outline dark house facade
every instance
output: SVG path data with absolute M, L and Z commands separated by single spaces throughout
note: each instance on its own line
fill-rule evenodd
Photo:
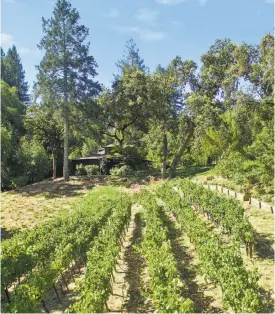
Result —
M 121 163 L 124 159 L 120 156 L 121 157 L 117 157 L 114 155 L 112 155 L 114 145 L 112 144 L 111 144 L 99 149 L 96 153 L 91 154 L 91 155 L 92 156 L 73 159 L 71 159 L 72 170 L 74 174 L 75 173 L 77 165 L 82 164 L 85 166 L 88 165 L 97 165 L 100 172 L 102 171 L 101 166 L 104 161 L 107 165 L 105 168 L 106 174 L 109 174 L 109 170 L 114 166 Z M 141 162 L 144 163 L 149 164 L 152 162 L 147 160 L 142 160 Z
M 97 153 L 94 153 L 90 155 L 92 156 L 73 159 L 71 159 L 71 163 L 73 172 L 77 171 L 76 170 L 76 166 L 80 164 L 83 164 L 84 166 L 89 165 L 97 165 L 100 171 L 100 166 L 103 160 L 107 161 L 110 168 L 119 163 L 120 159 L 113 157 L 109 157 L 109 156 L 112 152 L 113 145 L 111 144 L 99 149 L 98 149 Z

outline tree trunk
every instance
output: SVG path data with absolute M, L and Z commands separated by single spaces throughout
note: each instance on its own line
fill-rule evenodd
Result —
M 179 149 L 176 155 L 175 155 L 171 165 L 169 176 L 171 177 L 173 172 L 175 171 L 178 164 L 189 142 L 193 134 L 193 129 L 192 122 L 189 127 L 189 130 L 188 135 L 186 139 L 182 144 Z
M 53 180 L 55 180 L 57 176 L 56 175 L 56 158 L 54 154 L 53 155 Z
M 69 169 L 68 165 L 69 147 L 69 125 L 67 113 L 66 113 L 64 125 L 64 156 L 63 173 L 63 178 L 65 182 L 69 181 Z
M 63 18 L 63 31 L 64 29 L 63 40 L 64 61 L 63 65 L 64 69 L 63 68 L 64 74 L 64 112 L 63 110 L 64 116 L 64 154 L 63 173 L 63 178 L 65 182 L 69 181 L 69 169 L 68 165 L 69 147 L 69 100 L 68 79 L 68 55 L 66 43 L 66 32 L 65 21 Z
M 119 148 L 121 152 L 122 151 L 124 142 L 124 136 L 123 131 L 119 131 L 117 135 L 117 133 L 114 135 L 116 135 L 115 137 L 119 144 Z
M 123 146 L 123 139 L 118 139 L 119 147 L 122 152 Z
M 162 178 L 165 179 L 166 175 L 167 158 L 168 147 L 166 146 L 168 146 L 167 141 L 167 137 L 166 132 L 164 132 L 163 139 L 163 155 L 162 172 Z

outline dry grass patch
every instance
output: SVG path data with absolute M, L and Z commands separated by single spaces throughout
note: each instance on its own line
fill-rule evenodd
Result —
M 1 233 L 2 239 L 8 238 L 15 232 L 28 228 L 33 228 L 38 224 L 49 219 L 66 212 L 71 209 L 76 200 L 80 197 L 84 195 L 95 186 L 103 184 L 100 179 L 90 179 L 71 177 L 70 182 L 64 182 L 63 180 L 59 179 L 52 181 L 47 180 L 24 187 L 13 191 L 3 192 L 1 196 Z

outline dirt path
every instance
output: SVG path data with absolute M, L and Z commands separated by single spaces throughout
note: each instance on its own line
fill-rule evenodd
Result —
M 171 242 L 172 251 L 177 262 L 177 266 L 180 277 L 186 285 L 184 290 L 183 297 L 191 299 L 194 303 L 195 313 L 226 313 L 222 308 L 222 292 L 220 287 L 215 287 L 205 281 L 204 277 L 201 273 L 199 265 L 200 261 L 194 246 L 190 241 L 188 236 L 181 228 L 174 215 L 171 213 L 163 217 L 168 230 L 168 235 Z M 164 207 L 167 205 L 161 199 L 157 198 L 157 202 Z
M 124 240 L 122 249 L 116 267 L 116 273 L 114 274 L 113 293 L 109 298 L 107 303 L 108 307 L 111 312 L 141 312 L 145 313 L 152 312 L 153 308 L 149 300 L 144 297 L 143 294 L 147 286 L 146 267 L 144 259 L 134 247 L 137 246 L 142 242 L 142 233 L 143 223 L 141 217 L 140 208 L 134 205 L 132 211 L 130 224 Z
M 49 293 L 45 301 L 45 304 L 49 312 L 57 314 L 63 313 L 74 301 L 76 297 L 77 299 L 77 294 L 75 290 L 77 280 L 82 280 L 84 277 L 84 267 L 79 268 L 74 266 L 70 271 L 66 271 L 63 275 L 63 280 L 61 277 L 58 282 L 55 286 L 56 290 L 52 289 Z M 45 310 L 41 308 L 41 312 L 45 312 Z
M 180 277 L 185 282 L 186 286 L 184 290 L 183 297 L 191 299 L 194 303 L 195 309 L 195 313 L 219 313 L 224 312 L 222 309 L 222 297 L 220 288 L 206 283 L 203 277 L 200 273 L 199 264 L 199 259 L 194 247 L 190 242 L 188 237 L 180 228 L 180 226 L 173 215 L 170 215 L 165 222 L 168 228 L 168 234 L 171 241 L 172 251 L 175 257 Z
M 242 253 L 245 265 L 248 270 L 252 270 L 256 269 L 260 275 L 259 284 L 262 289 L 262 297 L 266 302 L 268 307 L 267 309 L 269 313 L 274 313 L 274 302 L 275 296 L 274 287 L 275 283 L 274 276 L 275 278 L 274 267 L 274 214 L 258 208 L 245 202 L 244 204 L 245 214 L 248 218 L 253 227 L 256 232 L 255 237 L 255 242 L 253 256 L 251 260 L 245 256 L 245 252 L 242 248 Z

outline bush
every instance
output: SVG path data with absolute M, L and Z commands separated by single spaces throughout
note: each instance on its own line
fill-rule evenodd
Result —
M 193 155 L 189 153 L 186 153 L 181 157 L 180 164 L 181 165 L 186 167 L 190 167 L 194 165 L 195 164 L 195 160 L 193 156 L 191 156 Z
M 12 177 L 11 184 L 12 188 L 22 187 L 28 184 L 29 179 L 28 176 L 21 176 L 13 178 Z
M 87 174 L 86 170 L 83 164 L 78 164 L 80 165 L 76 165 L 76 170 L 75 174 L 76 176 L 85 175 Z
M 123 157 L 122 158 L 124 164 L 128 166 L 133 170 L 147 170 L 148 168 L 148 166 L 143 157 L 135 148 L 131 146 L 126 146 L 128 147 L 124 147 L 120 152 Z
M 112 165 L 112 162 L 110 160 L 106 159 L 102 159 L 100 162 L 100 168 L 102 173 L 106 175 L 109 174 L 110 174 L 110 170 Z
M 214 176 L 212 175 L 208 176 L 206 178 L 207 181 L 210 181 L 214 179 Z
M 114 167 L 110 169 L 110 174 L 114 176 L 120 176 L 121 171 L 120 173 L 120 171 L 121 167 Z
M 29 141 L 26 137 L 21 139 L 20 148 L 17 153 L 19 162 L 17 169 L 17 173 L 22 173 L 22 176 L 28 176 L 28 183 L 32 183 L 37 182 L 42 180 L 48 176 L 51 170 L 51 164 L 48 156 L 42 144 L 34 139 L 30 140 Z
M 97 175 L 99 172 L 99 167 L 96 165 L 89 165 L 85 166 L 85 169 L 88 176 Z
M 1 161 L 1 190 L 4 190 L 10 188 L 11 182 L 11 172 L 9 167 Z M 3 149 L 2 150 L 3 152 Z
M 244 173 L 242 172 L 237 172 L 239 173 L 235 173 L 233 177 L 234 182 L 238 185 L 241 185 L 242 186 L 248 183 L 247 179 L 246 178 Z
M 220 161 L 218 163 L 216 167 L 217 172 L 222 176 L 228 178 L 232 178 L 234 175 L 242 172 L 242 166 L 244 161 L 244 157 L 239 152 L 227 151 L 222 157 Z
M 115 167 L 110 170 L 110 174 L 116 176 L 128 176 L 133 174 L 133 169 L 130 167 L 126 165 L 124 165 L 120 167 Z

